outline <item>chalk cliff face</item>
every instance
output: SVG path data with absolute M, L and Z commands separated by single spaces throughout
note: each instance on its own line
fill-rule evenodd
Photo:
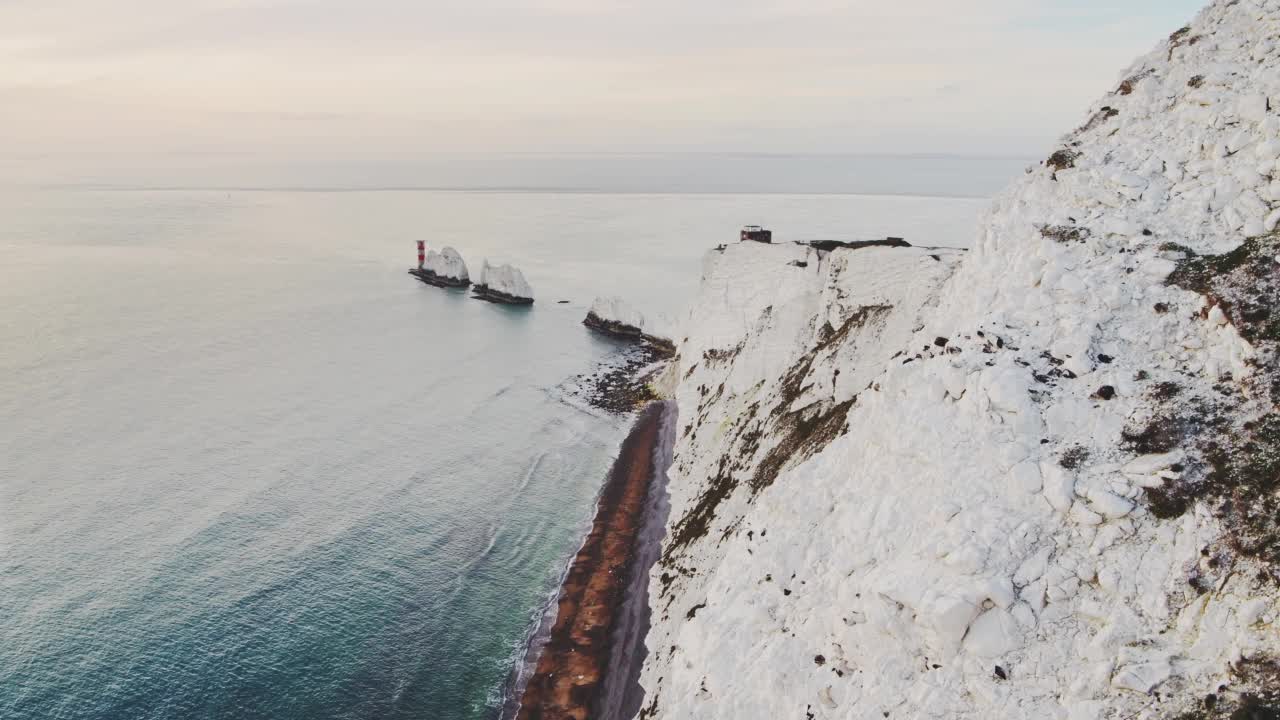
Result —
M 662 556 L 652 573 L 643 718 L 1115 718 L 1216 717 L 1280 707 L 1280 439 L 1277 290 L 1280 276 L 1280 0 L 1221 0 L 1134 65 L 1051 155 L 993 203 L 970 252 L 876 247 L 827 253 L 799 246 L 746 243 L 707 255 L 701 291 L 678 348 L 680 430 L 670 475 L 671 513 Z

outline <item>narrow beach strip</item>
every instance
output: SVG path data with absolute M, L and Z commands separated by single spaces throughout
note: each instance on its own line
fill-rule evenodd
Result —
M 613 628 L 625 598 L 628 576 L 638 534 L 644 522 L 646 500 L 654 475 L 654 450 L 659 440 L 664 408 L 662 403 L 654 403 L 641 412 L 622 446 L 600 497 L 592 528 L 572 563 L 559 596 L 556 620 L 521 699 L 518 720 L 585 720 L 592 718 L 609 664 Z

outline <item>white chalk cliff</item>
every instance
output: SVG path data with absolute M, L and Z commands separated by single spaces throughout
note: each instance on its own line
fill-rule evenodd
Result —
M 1280 709 L 1280 515 L 1279 312 L 1273 320 L 1280 268 L 1280 0 L 1220 0 L 1125 73 L 1051 156 L 993 202 L 970 251 L 879 247 L 823 253 L 795 245 L 738 244 L 707 255 L 700 294 L 683 329 L 674 371 L 681 427 L 670 475 L 671 513 L 662 557 L 652 572 L 642 719 L 846 718 L 1204 718 Z

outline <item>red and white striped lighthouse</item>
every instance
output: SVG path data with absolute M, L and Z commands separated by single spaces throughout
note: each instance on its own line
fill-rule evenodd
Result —
M 425 242 L 421 240 L 417 241 L 418 261 L 418 269 L 421 270 L 424 268 L 425 256 Z

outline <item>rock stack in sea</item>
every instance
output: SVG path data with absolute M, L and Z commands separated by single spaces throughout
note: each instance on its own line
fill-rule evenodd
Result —
M 508 264 L 492 265 L 486 259 L 483 264 L 479 282 L 473 286 L 474 297 L 497 303 L 523 305 L 533 304 L 534 300 L 532 288 L 526 280 L 520 270 Z
M 643 314 L 637 311 L 620 297 L 596 297 L 583 323 L 589 328 L 614 337 L 641 341 L 666 354 L 674 353 L 674 343 L 664 334 L 660 334 L 650 331 L 650 325 Z
M 593 329 L 609 335 L 621 338 L 642 338 L 645 317 L 620 298 L 616 297 L 596 297 L 583 323 Z
M 433 250 L 428 252 L 423 269 L 410 272 L 425 283 L 442 287 L 466 287 L 471 284 L 468 270 L 464 260 L 456 249 L 452 247 L 445 247 L 439 252 Z

